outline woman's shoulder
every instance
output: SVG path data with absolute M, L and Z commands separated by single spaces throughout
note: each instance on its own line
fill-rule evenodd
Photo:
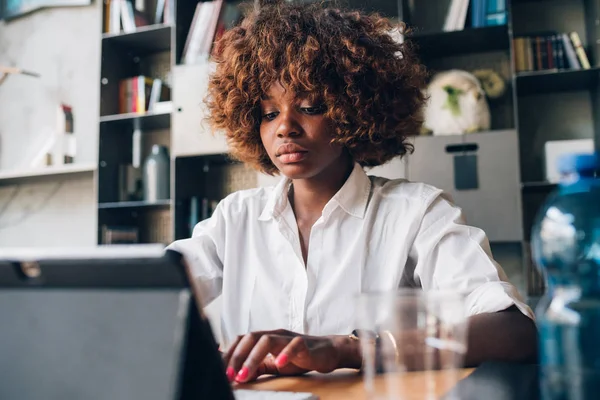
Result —
M 413 203 L 422 205 L 426 203 L 429 203 L 439 196 L 443 194 L 443 190 L 432 185 L 422 182 L 410 181 L 406 179 L 392 179 L 376 176 L 369 176 L 372 183 L 373 191 L 373 196 L 379 197 L 383 202 L 395 202 L 400 201 Z
M 220 203 L 221 206 L 224 212 L 238 214 L 242 212 L 248 212 L 258 210 L 262 211 L 269 199 L 274 189 L 274 186 L 269 186 L 265 187 L 262 187 L 240 190 L 234 192 L 226 196 Z

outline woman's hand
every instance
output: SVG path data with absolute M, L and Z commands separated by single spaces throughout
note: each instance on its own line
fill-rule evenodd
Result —
M 299 375 L 313 370 L 324 373 L 330 372 L 339 368 L 360 368 L 362 360 L 359 343 L 346 336 L 335 336 L 319 337 L 302 335 L 283 330 L 250 333 L 243 336 L 239 336 L 224 356 L 224 362 L 226 366 L 226 373 L 230 381 L 247 382 L 255 379 L 259 376 L 267 374 L 280 375 Z

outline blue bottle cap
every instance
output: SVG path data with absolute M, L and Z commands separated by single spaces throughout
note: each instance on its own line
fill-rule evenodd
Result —
M 558 169 L 561 174 L 571 174 L 569 173 L 588 174 L 596 171 L 600 171 L 600 158 L 597 154 L 591 153 L 581 153 L 579 154 L 568 154 L 563 156 L 558 159 Z

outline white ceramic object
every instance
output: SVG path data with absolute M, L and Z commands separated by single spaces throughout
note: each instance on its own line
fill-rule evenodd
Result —
M 425 108 L 425 121 L 424 126 L 435 135 L 454 135 L 489 130 L 491 125 L 491 116 L 485 93 L 479 80 L 473 74 L 460 70 L 450 70 L 435 75 L 427 89 L 428 101 Z M 449 87 L 457 92 L 457 112 L 452 110 L 449 106 Z

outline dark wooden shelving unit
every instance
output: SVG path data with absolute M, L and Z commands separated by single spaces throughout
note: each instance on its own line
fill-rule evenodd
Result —
M 126 33 L 121 32 L 117 34 L 109 33 L 104 33 L 102 36 L 103 43 L 109 43 L 118 46 L 132 49 L 139 53 L 151 53 L 167 51 L 171 50 L 171 42 L 172 26 L 168 24 L 156 24 L 137 28 L 136 32 Z
M 150 112 L 143 114 L 133 113 L 108 115 L 100 117 L 101 130 L 109 130 L 123 128 L 123 127 L 132 129 L 137 128 L 144 130 L 158 130 L 169 129 L 171 124 L 171 113 L 157 113 Z
M 506 25 L 501 26 L 496 26 L 477 28 L 468 28 L 458 31 L 419 34 L 417 30 L 411 38 L 418 47 L 420 55 L 425 59 L 435 58 L 496 51 L 508 51 L 510 43 Z
M 113 209 L 124 209 L 145 208 L 166 207 L 170 207 L 172 203 L 170 199 L 165 200 L 160 200 L 152 202 L 144 201 L 131 201 L 115 202 L 99 203 L 97 208 L 106 210 Z
M 597 87 L 600 75 L 600 68 L 595 67 L 587 70 L 550 70 L 542 71 L 522 72 L 516 75 L 516 83 L 518 94 L 522 96 L 571 91 L 591 90 Z
M 139 149 L 138 179 L 141 179 L 143 162 L 153 144 L 158 143 L 170 147 L 172 118 L 172 112 L 119 113 L 120 84 L 122 80 L 138 76 L 161 79 L 164 84 L 169 84 L 168 79 L 173 63 L 174 24 L 164 23 L 138 27 L 134 32 L 102 33 L 101 48 L 102 53 L 100 98 L 98 175 L 97 188 L 98 243 L 103 244 L 103 226 L 115 229 L 137 229 L 139 233 L 138 240 L 142 243 L 168 243 L 173 240 L 171 210 L 172 200 L 149 202 L 141 199 L 134 201 L 119 201 L 131 197 L 124 194 L 122 187 L 125 174 L 125 166 L 136 164 L 138 160 L 134 160 L 134 148 Z M 140 135 L 133 134 L 140 131 Z
M 555 190 L 558 186 L 557 184 L 544 181 L 538 182 L 524 182 L 521 184 L 523 193 L 531 194 L 534 193 L 538 194 L 541 193 L 549 193 Z

